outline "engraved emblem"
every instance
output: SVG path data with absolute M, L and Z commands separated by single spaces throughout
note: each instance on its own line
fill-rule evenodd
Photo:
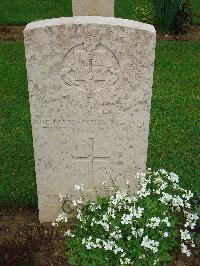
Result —
M 112 51 L 100 42 L 100 38 L 90 36 L 85 39 L 84 43 L 71 48 L 65 56 L 62 63 L 61 77 L 66 84 L 76 90 L 80 94 L 85 96 L 90 97 L 95 93 L 102 90 L 109 90 L 111 86 L 116 84 L 119 79 L 119 64 L 118 60 Z

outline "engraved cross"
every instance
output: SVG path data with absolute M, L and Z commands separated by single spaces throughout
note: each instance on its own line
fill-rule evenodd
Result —
M 91 73 L 92 71 L 92 58 L 90 58 L 89 61 L 89 67 Z
M 87 162 L 88 164 L 88 172 L 90 183 L 95 183 L 93 182 L 94 176 L 94 162 L 101 161 L 107 161 L 111 158 L 110 157 L 106 157 L 94 156 L 94 138 L 89 138 L 88 144 L 89 148 L 89 151 L 88 156 L 73 157 L 75 161 L 80 161 Z

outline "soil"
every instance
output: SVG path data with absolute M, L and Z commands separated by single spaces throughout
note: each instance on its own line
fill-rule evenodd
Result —
M 170 40 L 193 41 L 200 41 L 200 26 L 196 25 L 197 26 L 192 26 L 187 28 L 185 33 L 184 34 L 172 35 L 160 34 L 162 33 L 157 33 L 157 39 L 160 40 Z M 10 26 L 4 26 L 0 25 L 0 40 L 10 40 L 19 41 L 23 42 L 23 31 L 25 27 L 25 25 L 19 26 L 14 26 L 16 25 Z
M 25 27 L 25 25 L 21 26 L 4 26 L 0 25 L 0 40 L 21 41 L 22 43 L 24 39 L 23 32 L 23 31 Z
M 40 224 L 38 218 L 38 211 L 34 209 L 23 210 L 19 209 L 15 210 L 12 209 L 0 208 L 0 266 L 48 266 L 67 265 L 65 253 L 65 246 L 63 236 L 63 232 L 54 227 L 50 223 Z M 200 266 L 200 250 L 194 249 L 191 258 L 186 258 L 176 251 L 173 253 L 173 261 L 168 266 Z
M 183 41 L 200 41 L 200 26 L 196 25 L 197 26 L 193 26 L 186 28 L 186 29 L 185 33 L 174 35 L 160 34 L 162 33 L 157 32 L 157 39 L 160 40 L 166 40 Z
M 0 265 L 5 266 L 21 266 L 25 265 L 30 266 L 34 265 L 40 266 L 67 265 L 66 261 L 65 252 L 65 246 L 63 237 L 63 233 L 48 223 L 44 224 L 39 224 L 38 214 L 37 210 L 34 209 L 24 210 L 0 209 Z

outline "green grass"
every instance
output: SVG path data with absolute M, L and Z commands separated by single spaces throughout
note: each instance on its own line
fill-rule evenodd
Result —
M 1 108 L 0 123 L 0 159 L 1 163 L 0 167 L 1 171 L 0 178 L 0 203 L 12 206 L 17 206 L 36 205 L 37 201 L 36 184 L 35 180 L 34 165 L 32 143 L 30 118 L 27 85 L 25 62 L 24 55 L 24 49 L 22 44 L 14 42 L 10 43 L 4 42 L 0 42 L 0 104 Z
M 68 16 L 72 16 L 71 0 L 0 0 L 0 24 L 5 25 L 22 25 L 32 21 L 57 17 Z
M 200 25 L 200 0 L 191 0 L 193 13 L 193 24 L 195 24 Z
M 57 17 L 68 16 L 72 16 L 72 9 L 71 0 L 0 0 L 0 25 L 19 25 L 26 24 L 29 22 L 37 20 Z M 133 18 L 134 10 L 134 6 L 140 4 L 150 1 L 151 0 L 115 0 L 115 13 L 116 17 L 127 18 Z M 200 25 L 200 0 L 191 0 L 192 5 L 194 14 L 193 23 Z
M 199 43 L 185 42 L 159 42 L 156 51 L 156 57 L 154 83 L 151 117 L 151 123 L 149 140 L 148 165 L 154 168 L 164 168 L 169 171 L 173 171 L 180 175 L 182 184 L 187 188 L 198 191 L 200 189 L 199 156 L 200 145 L 198 144 L 200 132 L 199 121 L 199 87 L 200 83 L 199 70 L 199 60 L 200 47 Z M 1 165 L 0 186 L 0 203 L 12 206 L 33 206 L 37 204 L 37 198 L 32 143 L 27 84 L 23 44 L 12 42 L 0 42 L 0 105 L 2 110 L 0 120 L 1 131 L 0 156 Z
M 157 47 L 152 105 L 150 133 L 149 140 L 148 165 L 152 167 L 163 168 L 169 171 L 174 171 L 182 177 L 182 183 L 185 187 L 193 190 L 200 191 L 200 170 L 199 166 L 200 156 L 199 152 L 200 148 L 199 138 L 200 134 L 200 127 L 199 123 L 200 115 L 199 108 L 200 104 L 199 85 L 200 87 L 199 64 L 200 45 L 196 42 L 160 42 Z

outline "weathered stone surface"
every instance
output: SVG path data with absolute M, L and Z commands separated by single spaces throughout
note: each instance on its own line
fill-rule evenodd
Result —
M 76 16 L 99 16 L 110 17 L 114 17 L 114 0 L 72 0 L 72 5 L 73 15 Z
M 59 210 L 59 204 L 57 196 L 60 192 L 73 194 L 73 188 L 75 184 L 84 183 L 87 188 L 91 188 L 93 184 L 99 185 L 105 180 L 110 178 L 129 179 L 133 182 L 133 177 L 136 172 L 145 170 L 147 153 L 150 111 L 154 63 L 155 37 L 155 31 L 153 26 L 131 21 L 113 18 L 91 17 L 74 17 L 48 20 L 31 23 L 27 25 L 24 32 L 25 38 L 26 58 L 28 74 L 29 92 L 37 182 L 40 218 L 42 222 L 53 220 Z

